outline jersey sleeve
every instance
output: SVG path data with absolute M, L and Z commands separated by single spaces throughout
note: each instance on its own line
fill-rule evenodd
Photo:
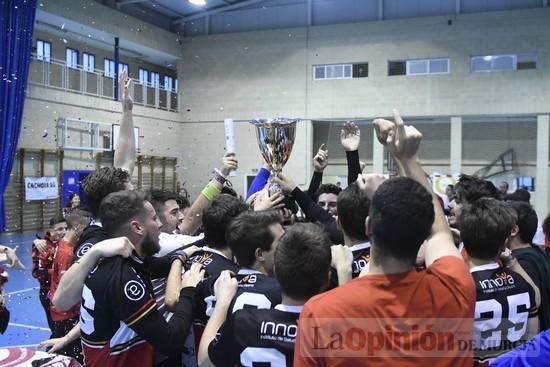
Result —
M 233 324 L 235 320 L 234 316 L 226 318 L 226 322 L 222 325 L 215 338 L 210 344 L 208 348 L 208 355 L 213 364 L 218 367 L 223 366 L 232 367 L 230 366 L 235 366 L 238 360 L 239 347 L 236 342 L 236 336 L 234 333 L 234 328 Z
M 463 305 L 473 305 L 476 298 L 476 290 L 474 281 L 464 260 L 454 256 L 445 256 L 434 261 L 427 269 L 428 273 L 438 278 L 442 285 L 449 290 L 449 294 L 456 298 L 457 303 Z
M 113 311 L 116 316 L 127 325 L 131 327 L 132 325 L 156 310 L 156 305 L 155 300 L 147 289 L 146 285 L 144 282 L 129 265 L 125 265 L 120 275 L 120 280 L 111 282 L 108 294 L 112 297 L 112 302 L 110 302 L 113 307 Z

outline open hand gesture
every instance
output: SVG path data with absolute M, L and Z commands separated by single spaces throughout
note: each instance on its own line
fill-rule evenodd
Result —
M 353 122 L 349 121 L 345 123 L 345 124 L 340 134 L 340 138 L 341 144 L 346 151 L 357 151 L 360 143 L 360 130 L 358 126 Z

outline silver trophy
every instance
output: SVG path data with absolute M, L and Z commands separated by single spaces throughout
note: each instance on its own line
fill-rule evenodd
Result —
M 270 167 L 270 176 L 268 180 L 268 188 L 271 193 L 280 192 L 281 188 L 272 180 L 276 175 L 281 172 L 283 167 L 289 159 L 295 139 L 296 124 L 300 119 L 282 118 L 276 118 L 272 119 L 256 119 L 249 122 L 256 127 L 256 134 L 259 147 L 262 155 L 265 161 Z

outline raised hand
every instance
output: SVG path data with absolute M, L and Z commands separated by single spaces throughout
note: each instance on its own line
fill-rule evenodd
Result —
M 226 153 L 223 158 L 222 161 L 221 173 L 225 176 L 226 176 L 232 171 L 234 171 L 238 169 L 238 161 L 235 155 L 235 153 Z
M 119 91 L 120 99 L 124 112 L 132 110 L 133 106 L 133 100 L 130 94 L 129 89 L 132 81 L 131 77 L 126 80 L 127 74 L 126 70 L 122 70 L 119 76 Z
M 358 150 L 360 142 L 360 130 L 358 126 L 353 122 L 349 121 L 345 123 L 345 124 L 340 134 L 340 138 L 341 144 L 346 151 L 354 151 Z
M 273 209 L 278 209 L 284 207 L 284 195 L 279 192 L 270 195 L 268 189 L 264 189 L 259 191 L 255 197 L 253 204 L 254 211 L 261 211 Z
M 280 186 L 282 191 L 285 193 L 291 193 L 297 186 L 296 184 L 291 177 L 286 175 L 282 173 L 279 173 L 273 180 Z
M 384 176 L 380 174 L 359 174 L 356 183 L 361 190 L 365 192 L 368 198 L 371 199 L 378 188 L 385 180 Z
M 222 304 L 228 304 L 231 302 L 237 291 L 238 284 L 236 279 L 231 276 L 231 272 L 227 270 L 223 270 L 214 285 L 214 294 L 216 297 L 216 302 Z
M 325 144 L 322 144 L 319 149 L 317 153 L 313 159 L 313 163 L 314 171 L 317 172 L 323 172 L 326 167 L 327 167 L 328 163 L 328 150 L 326 150 L 326 148 Z
M 189 287 L 196 287 L 198 283 L 202 281 L 205 275 L 205 271 L 202 267 L 202 264 L 198 263 L 194 263 L 189 270 L 184 273 L 182 277 L 182 282 L 181 284 L 182 288 Z
M 395 158 L 402 161 L 412 159 L 416 160 L 416 156 L 422 139 L 422 134 L 417 129 L 412 126 L 406 126 L 403 121 L 398 111 L 394 109 L 393 112 L 394 118 L 394 122 L 382 119 L 377 119 L 374 121 L 375 129 L 377 129 L 377 137 L 379 128 L 380 134 L 379 139 L 385 135 L 387 129 L 391 124 L 391 128 L 386 136 L 385 144 L 383 143 Z

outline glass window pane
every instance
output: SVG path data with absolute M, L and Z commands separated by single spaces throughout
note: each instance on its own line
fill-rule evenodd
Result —
M 349 78 L 351 78 L 352 74 L 352 66 L 350 65 L 345 65 L 344 68 L 344 77 Z
M 337 78 L 342 78 L 343 76 L 343 65 L 337 65 L 335 66 L 334 67 L 334 77 Z
M 427 60 L 414 60 L 412 61 L 407 61 L 407 74 L 424 74 L 428 73 L 428 65 Z
M 472 57 L 471 62 L 471 71 L 475 72 L 482 71 L 490 71 L 491 69 L 491 65 L 492 57 L 490 56 L 481 56 L 479 57 Z
M 323 66 L 316 66 L 314 67 L 315 75 L 315 79 L 324 79 L 325 77 L 325 67 Z
M 515 70 L 515 59 L 513 56 L 509 55 L 504 55 L 500 56 L 495 56 L 493 59 L 493 70 Z
M 447 59 L 437 59 L 435 60 L 430 60 L 429 63 L 429 72 L 432 73 L 445 73 L 449 72 L 449 60 Z

